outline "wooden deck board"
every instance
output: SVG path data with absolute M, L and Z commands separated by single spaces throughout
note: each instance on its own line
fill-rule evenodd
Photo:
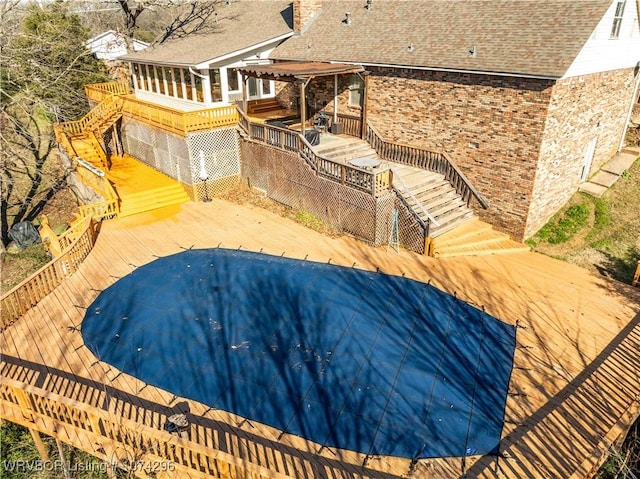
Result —
M 634 364 L 638 364 L 640 290 L 593 276 L 582 269 L 532 253 L 519 253 L 507 256 L 466 257 L 437 260 L 403 251 L 388 253 L 385 248 L 372 248 L 348 237 L 332 239 L 254 207 L 242 207 L 215 200 L 210 203 L 189 203 L 172 210 L 173 216 L 151 213 L 104 223 L 95 247 L 78 272 L 2 334 L 2 354 L 43 365 L 46 389 L 99 405 L 105 402 L 107 396 L 90 382 L 101 382 L 129 395 L 125 402 L 111 397 L 108 408 L 160 428 L 167 412 L 182 400 L 100 363 L 80 341 L 80 333 L 68 328 L 80 325 L 84 312 L 99 292 L 144 263 L 189 248 L 223 247 L 257 251 L 289 257 L 342 265 L 396 274 L 431 283 L 513 325 L 517 321 L 527 329 L 519 329 L 515 365 L 509 390 L 527 395 L 508 397 L 505 417 L 515 423 L 505 425 L 502 449 L 511 458 L 498 461 L 503 475 L 494 475 L 495 461 L 467 457 L 466 468 L 478 477 L 566 477 L 593 464 L 594 449 L 603 447 L 598 438 L 614 435 L 615 422 L 630 409 L 640 387 Z M 262 425 L 236 427 L 240 419 L 189 400 L 191 414 L 199 418 L 191 431 L 203 443 L 225 446 L 259 458 L 260 463 L 277 465 L 278 471 L 312 478 L 313 470 L 324 470 L 329 477 L 365 477 L 357 472 L 364 457 L 348 451 L 339 451 L 339 458 L 354 465 L 337 467 L 334 453 L 325 449 L 322 461 L 308 462 L 318 447 L 287 434 L 277 443 L 277 431 Z M 450 477 L 461 472 L 459 459 L 434 459 L 418 463 L 429 464 L 429 477 Z M 392 458 L 372 460 L 369 465 L 400 475 L 407 472 L 408 461 Z M 2 371 L 28 381 L 38 381 L 41 376 L 28 369 L 4 363 Z M 265 444 L 252 444 L 253 433 L 265 438 Z M 89 382 L 75 385 L 78 377 Z M 270 445 L 282 444 L 283 452 Z M 237 435 L 245 430 L 246 439 Z

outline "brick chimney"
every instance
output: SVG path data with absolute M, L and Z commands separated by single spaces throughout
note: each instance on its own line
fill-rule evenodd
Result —
M 298 32 L 302 30 L 302 29 L 312 16 L 321 10 L 322 6 L 323 0 L 293 0 L 293 16 L 294 30 Z

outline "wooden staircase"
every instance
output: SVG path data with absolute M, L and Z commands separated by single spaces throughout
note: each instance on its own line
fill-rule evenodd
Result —
M 423 222 L 427 223 L 431 217 L 429 233 L 430 238 L 435 238 L 475 218 L 473 211 L 467 206 L 442 174 L 427 171 L 422 169 L 404 165 L 393 164 L 392 168 L 393 174 L 393 185 L 405 201 L 407 205 L 413 209 Z
M 393 170 L 393 187 L 404 202 L 422 222 L 429 225 L 430 250 L 432 255 L 441 258 L 456 256 L 498 254 L 529 251 L 529 246 L 511 240 L 507 234 L 496 231 L 490 225 L 479 220 L 471 209 L 455 190 L 449 181 L 441 174 L 420 168 L 392 162 L 385 162 Z M 368 142 L 346 135 L 339 136 L 326 134 L 321 136 L 320 144 L 314 147 L 317 154 L 325 158 L 346 164 L 355 158 L 381 158 Z
M 324 158 L 345 164 L 348 164 L 350 160 L 357 158 L 373 158 L 380 159 L 375 150 L 367 142 L 354 137 L 344 135 L 342 136 L 323 134 L 321 137 L 320 144 L 314 147 L 315 152 Z
M 80 120 L 56 125 L 58 141 L 65 147 L 72 158 L 78 157 L 104 172 L 119 205 L 117 216 L 128 216 L 168 206 L 180 204 L 190 200 L 182 185 L 178 182 L 127 155 L 123 157 L 113 155 L 108 159 L 104 148 L 99 139 L 121 116 L 120 106 L 114 96 L 108 96 Z
M 100 169 L 108 169 L 108 163 L 106 154 L 102 146 L 93 132 L 87 132 L 83 135 L 70 138 L 77 157 L 79 157 Z
M 159 188 L 141 191 L 137 193 L 124 196 L 121 197 L 120 210 L 120 217 L 124 217 L 150 211 L 168 206 L 178 205 L 191 200 L 179 183 L 175 182 Z
M 475 218 L 433 239 L 431 247 L 433 256 L 437 258 L 444 258 L 460 256 L 469 256 L 514 253 L 531 251 L 527 245 L 511 240 L 507 234 L 494 230 L 492 226 L 480 220 Z

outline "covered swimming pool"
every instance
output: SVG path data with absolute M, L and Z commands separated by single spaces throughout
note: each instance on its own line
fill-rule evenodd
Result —
M 319 445 L 373 454 L 415 458 L 458 456 L 495 453 L 499 445 L 515 344 L 515 328 L 429 285 L 405 278 L 331 265 L 226 249 L 191 250 L 156 260 L 135 270 L 101 293 L 87 310 L 81 329 L 85 344 L 99 359 L 147 383 L 173 393 L 313 441 Z

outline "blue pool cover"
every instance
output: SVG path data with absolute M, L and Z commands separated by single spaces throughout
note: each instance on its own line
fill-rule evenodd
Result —
M 81 328 L 85 343 L 98 358 L 149 384 L 171 392 L 308 439 L 319 444 L 366 453 L 415 458 L 496 454 L 500 439 L 515 344 L 515 328 L 431 286 L 410 279 L 330 265 L 225 249 L 189 250 L 142 266 L 101 293 L 88 309 Z

